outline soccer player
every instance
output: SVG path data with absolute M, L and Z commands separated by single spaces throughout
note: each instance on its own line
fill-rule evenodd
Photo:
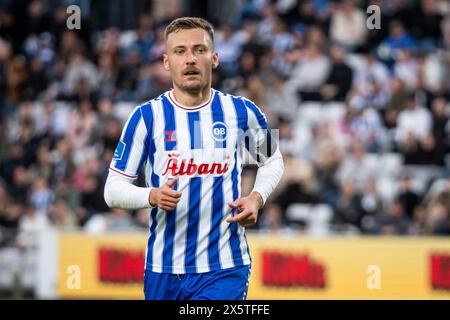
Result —
M 246 298 L 250 274 L 251 259 L 244 229 L 257 223 L 258 212 L 279 181 L 284 169 L 282 157 L 267 127 L 266 117 L 256 105 L 246 98 L 233 96 L 211 88 L 212 69 L 218 66 L 219 58 L 213 47 L 214 35 L 212 25 L 200 18 L 185 17 L 173 20 L 165 29 L 166 52 L 163 59 L 165 69 L 170 71 L 173 83 L 173 89 L 148 102 L 136 107 L 126 123 L 114 154 L 105 186 L 105 200 L 109 206 L 132 210 L 142 208 L 150 208 L 150 231 L 146 253 L 146 261 L 144 279 L 144 293 L 146 299 L 238 300 Z M 245 153 L 253 155 L 259 166 L 253 191 L 248 196 L 240 197 L 240 176 Z M 147 187 L 139 187 L 133 184 L 142 167 L 145 172 Z

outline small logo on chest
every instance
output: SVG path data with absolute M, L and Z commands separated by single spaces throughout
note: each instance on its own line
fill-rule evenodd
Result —
M 165 136 L 164 141 L 167 142 L 175 142 L 176 140 L 176 131 L 172 130 L 174 131 L 165 130 L 167 131 L 164 131 L 164 138 Z
M 211 127 L 210 130 L 211 135 L 214 140 L 217 141 L 221 142 L 226 140 L 228 136 L 229 129 L 227 125 L 223 122 L 214 122 Z

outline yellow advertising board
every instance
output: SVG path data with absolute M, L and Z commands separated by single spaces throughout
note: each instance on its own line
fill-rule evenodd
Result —
M 282 236 L 249 234 L 248 239 L 251 250 L 253 262 L 248 298 L 253 299 L 450 299 L 450 238 L 343 237 L 316 239 L 299 236 Z M 142 282 L 147 238 L 146 234 L 137 233 L 127 234 L 112 234 L 97 236 L 75 233 L 59 235 L 58 296 L 62 298 L 96 298 L 143 299 Z
M 99 235 L 88 235 L 81 233 L 60 234 L 59 240 L 58 265 L 58 297 L 63 298 L 69 298 L 143 299 L 143 280 L 145 249 L 147 241 L 147 235 L 140 233 L 123 233 Z
M 359 237 L 314 239 L 294 237 L 275 237 L 259 235 L 249 237 L 252 252 L 253 261 L 252 276 L 248 296 L 253 299 L 450 299 L 450 238 L 417 238 Z M 307 261 L 304 274 L 308 274 L 308 270 L 318 269 L 322 275 L 315 281 L 304 281 L 305 277 L 295 272 L 301 265 L 302 259 Z M 435 262 L 434 275 L 432 268 L 433 258 Z M 435 287 L 433 289 L 433 275 Z

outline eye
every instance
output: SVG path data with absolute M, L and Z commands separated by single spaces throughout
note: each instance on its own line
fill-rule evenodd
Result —
M 184 49 L 180 48 L 176 49 L 175 48 L 174 53 L 178 55 L 180 54 L 183 54 L 184 53 Z
M 201 54 L 205 53 L 206 51 L 207 50 L 203 47 L 197 47 L 197 52 Z

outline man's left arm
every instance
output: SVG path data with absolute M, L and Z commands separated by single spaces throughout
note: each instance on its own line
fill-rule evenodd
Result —
M 247 148 L 258 164 L 258 169 L 253 190 L 248 196 L 237 199 L 228 205 L 232 208 L 238 208 L 238 212 L 233 216 L 228 218 L 226 222 L 237 222 L 244 227 L 249 227 L 257 223 L 259 209 L 263 207 L 267 199 L 275 188 L 283 175 L 284 169 L 283 159 L 276 140 L 268 126 L 264 115 L 256 105 L 247 100 L 249 117 L 248 121 L 251 140 Z

